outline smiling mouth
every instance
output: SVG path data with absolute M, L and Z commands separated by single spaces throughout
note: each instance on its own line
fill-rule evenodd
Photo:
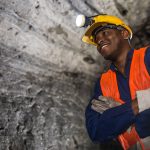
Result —
M 108 46 L 109 46 L 109 44 L 105 44 L 101 46 L 101 52 L 105 50 L 103 49 Z
M 108 46 L 109 45 L 104 45 L 100 48 L 102 49 Z

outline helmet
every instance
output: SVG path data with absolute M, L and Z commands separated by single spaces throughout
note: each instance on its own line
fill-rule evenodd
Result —
M 99 15 L 92 17 L 91 24 L 92 25 L 88 26 L 86 31 L 82 38 L 82 41 L 87 43 L 90 44 L 97 46 L 98 45 L 94 42 L 94 38 L 92 34 L 94 30 L 100 26 L 111 25 L 115 25 L 117 27 L 122 27 L 128 31 L 130 35 L 130 40 L 132 37 L 132 33 L 133 35 L 131 28 L 127 25 L 120 19 L 119 18 L 114 16 L 106 15 L 102 14 L 104 15 Z

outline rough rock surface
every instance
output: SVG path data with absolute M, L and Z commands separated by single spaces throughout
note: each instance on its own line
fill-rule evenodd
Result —
M 75 27 L 75 21 L 76 15 L 82 13 L 88 16 L 100 13 L 107 13 L 119 16 L 131 25 L 135 33 L 135 37 L 132 43 L 138 47 L 149 42 L 150 33 L 149 12 L 150 1 L 116 0 L 86 0 L 82 1 L 78 0 L 20 0 L 0 0 L 0 86 L 1 84 L 0 92 L 0 150 L 84 150 L 99 149 L 99 145 L 90 143 L 84 124 L 84 111 L 92 92 L 94 82 L 102 71 L 106 63 L 104 61 L 94 48 L 82 43 L 80 39 L 85 29 L 79 29 Z

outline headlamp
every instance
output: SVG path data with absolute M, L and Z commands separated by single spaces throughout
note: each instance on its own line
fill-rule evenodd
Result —
M 77 16 L 76 19 L 76 26 L 79 27 L 87 27 L 89 24 L 90 26 L 93 21 L 91 17 L 86 17 L 88 16 L 82 15 L 81 14 Z

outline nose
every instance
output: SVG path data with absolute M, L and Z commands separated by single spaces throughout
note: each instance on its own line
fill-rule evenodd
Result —
M 99 39 L 101 40 L 98 40 L 97 44 L 100 45 L 105 41 L 103 39 Z
M 101 48 L 104 44 L 105 42 L 106 44 L 106 39 L 103 37 L 98 37 L 97 42 L 97 49 L 100 54 L 101 52 Z
M 105 41 L 105 37 L 101 34 L 99 33 L 97 37 L 96 38 L 97 43 L 96 41 L 96 43 L 99 45 L 103 43 Z

